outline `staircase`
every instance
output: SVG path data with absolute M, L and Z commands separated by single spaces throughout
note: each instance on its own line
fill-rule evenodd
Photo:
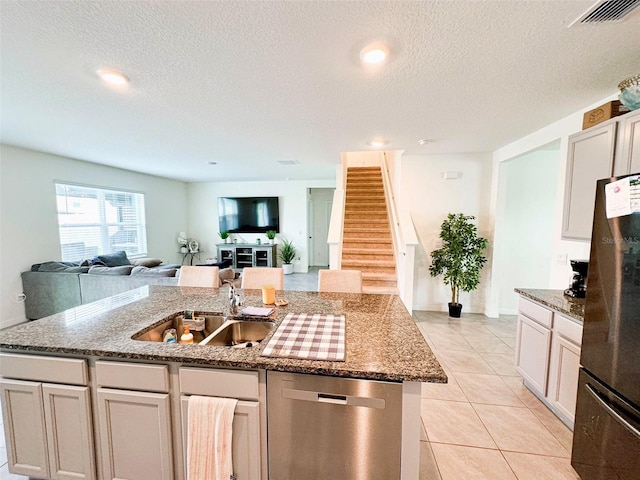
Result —
M 380 167 L 359 167 L 347 169 L 346 194 L 344 216 L 341 269 L 362 270 L 364 293 L 397 293 L 397 279 L 393 247 L 381 171 Z

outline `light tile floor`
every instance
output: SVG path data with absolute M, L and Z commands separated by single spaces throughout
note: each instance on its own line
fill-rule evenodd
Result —
M 460 319 L 450 319 L 446 313 L 416 311 L 413 316 L 420 330 L 448 375 L 449 384 L 422 384 L 422 432 L 420 480 L 580 480 L 570 465 L 572 432 L 524 386 L 514 367 L 514 350 L 516 331 L 516 316 L 506 316 L 493 320 L 482 315 L 466 314 Z
M 570 465 L 572 432 L 559 420 L 525 387 L 513 366 L 516 329 L 516 317 L 506 316 L 493 320 L 482 315 L 466 314 L 460 319 L 449 319 L 446 313 L 415 311 L 414 318 L 418 327 L 441 363 L 449 378 L 449 384 L 422 384 L 422 427 L 420 470 L 420 480 L 580 480 Z M 285 290 L 315 290 L 317 286 L 317 267 L 304 274 L 285 275 Z M 3 429 L 0 433 L 0 480 L 28 480 L 24 476 L 9 474 L 7 467 Z

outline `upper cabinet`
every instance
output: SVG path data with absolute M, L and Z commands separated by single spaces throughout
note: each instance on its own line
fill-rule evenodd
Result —
M 596 183 L 599 179 L 636 172 L 640 172 L 640 110 L 613 119 L 570 136 L 568 140 L 568 152 L 566 176 L 562 237 L 567 239 L 590 240 L 591 234 L 595 199 Z
M 640 173 L 640 109 L 623 116 L 619 118 L 618 136 L 619 140 L 619 147 L 616 148 L 616 157 L 613 174 L 617 176 L 632 173 Z

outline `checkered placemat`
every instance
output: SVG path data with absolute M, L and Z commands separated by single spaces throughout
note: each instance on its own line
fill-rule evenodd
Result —
M 261 355 L 271 357 L 279 357 L 314 360 L 345 361 L 345 315 L 319 314 L 301 314 L 289 313 L 284 319 L 265 347 Z

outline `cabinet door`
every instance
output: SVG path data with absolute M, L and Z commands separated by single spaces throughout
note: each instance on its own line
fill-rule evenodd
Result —
M 42 391 L 42 383 L 34 382 L 0 379 L 0 387 L 7 452 L 8 468 L 11 473 L 24 475 L 39 478 L 49 478 L 44 413 Z
M 516 352 L 516 369 L 528 382 L 530 386 L 537 390 L 541 395 L 545 396 L 547 392 L 547 380 L 550 352 L 551 331 L 523 315 L 521 313 L 518 317 L 518 334 Z
M 52 479 L 59 480 L 65 480 L 80 479 L 91 480 L 95 479 L 95 462 L 90 403 L 89 387 L 83 387 L 49 384 L 43 384 L 42 388 L 49 461 Z
M 576 398 L 577 394 L 580 359 L 580 348 L 576 345 L 563 337 L 559 335 L 554 335 L 552 350 L 552 354 L 549 378 L 549 399 L 554 406 L 561 412 L 572 422 L 575 418 Z
M 104 480 L 172 480 L 173 472 L 169 394 L 124 391 L 100 388 L 97 395 L 98 401 L 102 458 L 102 470 Z
M 595 200 L 596 180 L 603 178 L 610 177 L 612 173 L 615 146 L 616 130 L 617 125 L 614 121 L 600 126 L 594 127 L 569 137 L 562 234 L 562 238 L 590 239 L 591 233 Z
M 238 401 L 234 412 L 232 444 L 232 458 L 234 473 L 237 480 L 261 480 L 261 468 L 260 457 L 261 453 L 260 442 L 260 431 L 259 402 Z M 186 469 L 188 414 L 188 396 L 183 396 L 181 400 L 183 441 Z
M 617 147 L 616 160 L 614 167 L 614 176 L 635 173 L 640 173 L 640 110 L 638 110 L 627 114 L 621 118 L 620 125 L 620 132 L 619 136 L 621 144 Z

